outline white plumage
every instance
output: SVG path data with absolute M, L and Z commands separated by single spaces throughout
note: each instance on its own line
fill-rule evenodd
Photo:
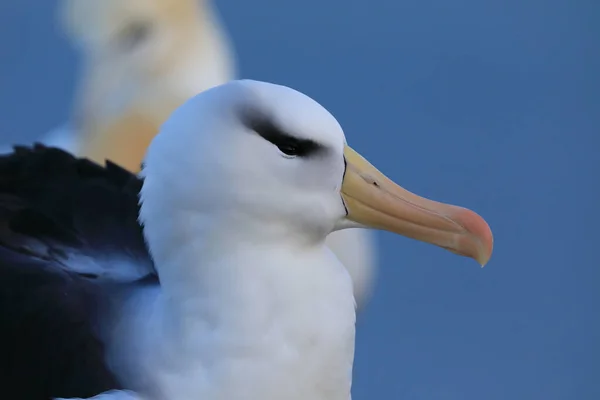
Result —
M 6 283 L 0 291 L 3 354 L 11 354 L 13 345 L 27 350 L 27 361 L 20 360 L 13 379 L 21 382 L 27 369 L 36 377 L 26 389 L 41 388 L 37 393 L 104 393 L 102 399 L 188 400 L 350 400 L 356 319 L 352 280 L 346 269 L 326 245 L 325 237 L 333 231 L 361 227 L 384 229 L 440 246 L 486 263 L 494 246 L 491 232 L 484 220 L 472 211 L 424 199 L 396 185 L 346 144 L 344 134 L 336 119 L 316 101 L 290 88 L 256 81 L 234 81 L 206 91 L 190 99 L 173 113 L 153 140 L 144 161 L 143 184 L 136 176 L 109 164 L 105 169 L 51 148 L 20 149 L 0 160 L 0 279 Z M 47 377 L 37 364 L 58 372 L 56 386 L 46 387 Z M 50 360 L 29 351 L 32 345 L 59 358 Z M 91 198 L 93 205 L 80 202 L 94 190 L 102 199 Z M 13 380 L 2 377 L 2 386 L 14 385 Z M 34 341 L 24 332 L 40 332 Z M 10 298 L 22 299 L 15 306 Z M 10 356 L 0 362 L 3 369 Z
M 148 145 L 164 121 L 176 107 L 199 92 L 234 79 L 237 74 L 236 58 L 232 43 L 211 0 L 61 0 L 59 12 L 61 26 L 82 57 L 72 119 L 69 123 L 53 129 L 39 141 L 100 162 L 109 159 L 133 171 L 137 171 Z M 353 279 L 355 297 L 360 310 L 368 302 L 376 275 L 377 258 L 374 236 L 371 232 L 353 229 L 332 233 L 326 242 L 346 267 Z
M 344 134 L 338 123 L 327 111 L 311 99 L 289 88 L 251 81 L 240 81 L 204 93 L 177 109 L 150 146 L 145 162 L 140 217 L 160 281 L 160 286 L 129 286 L 112 294 L 113 313 L 104 328 L 109 364 L 127 387 L 153 399 L 174 399 L 349 400 L 354 349 L 355 314 L 352 282 L 346 270 L 325 245 L 325 237 L 346 214 L 340 192 L 344 170 Z M 283 131 L 302 139 L 313 139 L 324 151 L 313 158 L 289 157 L 247 126 L 244 109 L 250 118 L 268 117 Z

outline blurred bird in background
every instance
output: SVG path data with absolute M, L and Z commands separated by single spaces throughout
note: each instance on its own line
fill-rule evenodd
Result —
M 98 162 L 108 159 L 132 171 L 138 171 L 147 146 L 163 122 L 178 105 L 199 92 L 231 80 L 236 74 L 234 50 L 210 2 L 190 0 L 64 0 L 60 5 L 59 14 L 61 25 L 70 40 L 78 49 L 82 57 L 81 68 L 72 117 L 68 127 L 62 127 L 52 132 L 45 143 L 58 146 Z

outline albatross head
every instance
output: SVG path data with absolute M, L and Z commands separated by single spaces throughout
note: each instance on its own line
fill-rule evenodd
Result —
M 80 144 L 79 154 L 101 163 L 108 159 L 134 172 L 138 172 L 142 158 L 150 141 L 158 132 L 159 127 L 175 108 L 197 93 L 230 80 L 235 73 L 235 58 L 231 42 L 209 0 L 61 0 L 60 5 L 60 23 L 63 31 L 82 54 L 82 70 L 75 101 L 74 122 Z
M 219 216 L 230 219 L 248 239 L 269 235 L 274 241 L 279 237 L 293 237 L 302 242 L 322 242 L 331 231 L 353 227 L 367 227 L 386 230 L 440 246 L 456 253 L 474 258 L 482 265 L 488 261 L 492 251 L 492 234 L 486 222 L 472 211 L 428 200 L 407 191 L 394 183 L 347 145 L 343 131 L 336 119 L 317 102 L 305 95 L 287 87 L 255 81 L 244 80 L 230 82 L 197 95 L 174 112 L 150 146 L 145 160 L 142 219 L 150 220 L 149 213 L 160 213 L 166 210 L 195 210 L 209 218 Z
M 175 55 L 178 49 L 177 45 L 191 29 L 195 28 L 202 20 L 203 14 L 211 9 L 204 8 L 208 1 L 182 0 L 61 0 L 58 17 L 62 28 L 72 42 L 82 47 L 86 52 L 105 57 L 109 56 L 114 59 L 147 62 L 147 69 L 157 65 L 157 56 L 167 57 Z M 200 39 L 195 37 L 185 39 L 187 41 Z M 163 63 L 171 62 L 166 58 Z

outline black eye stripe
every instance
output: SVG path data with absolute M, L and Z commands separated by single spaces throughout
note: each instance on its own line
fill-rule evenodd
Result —
M 302 157 L 307 156 L 315 152 L 321 148 L 319 144 L 311 140 L 299 139 L 288 135 L 271 127 L 262 126 L 256 131 L 259 135 L 279 148 L 283 153 L 290 155 L 296 155 Z
M 325 150 L 324 146 L 310 139 L 299 139 L 284 132 L 271 121 L 263 117 L 253 116 L 245 121 L 249 127 L 260 136 L 276 146 L 285 154 L 290 156 L 307 157 Z

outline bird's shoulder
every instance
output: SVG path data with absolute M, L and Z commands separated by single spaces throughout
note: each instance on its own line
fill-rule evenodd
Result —
M 83 158 L 78 158 L 60 149 L 37 144 L 31 146 L 16 146 L 12 153 L 0 156 L 0 247 L 13 252 L 13 256 L 41 260 L 68 271 L 92 279 L 125 281 L 141 279 L 155 272 L 138 220 L 138 196 L 143 182 L 136 175 L 110 162 L 103 166 Z

